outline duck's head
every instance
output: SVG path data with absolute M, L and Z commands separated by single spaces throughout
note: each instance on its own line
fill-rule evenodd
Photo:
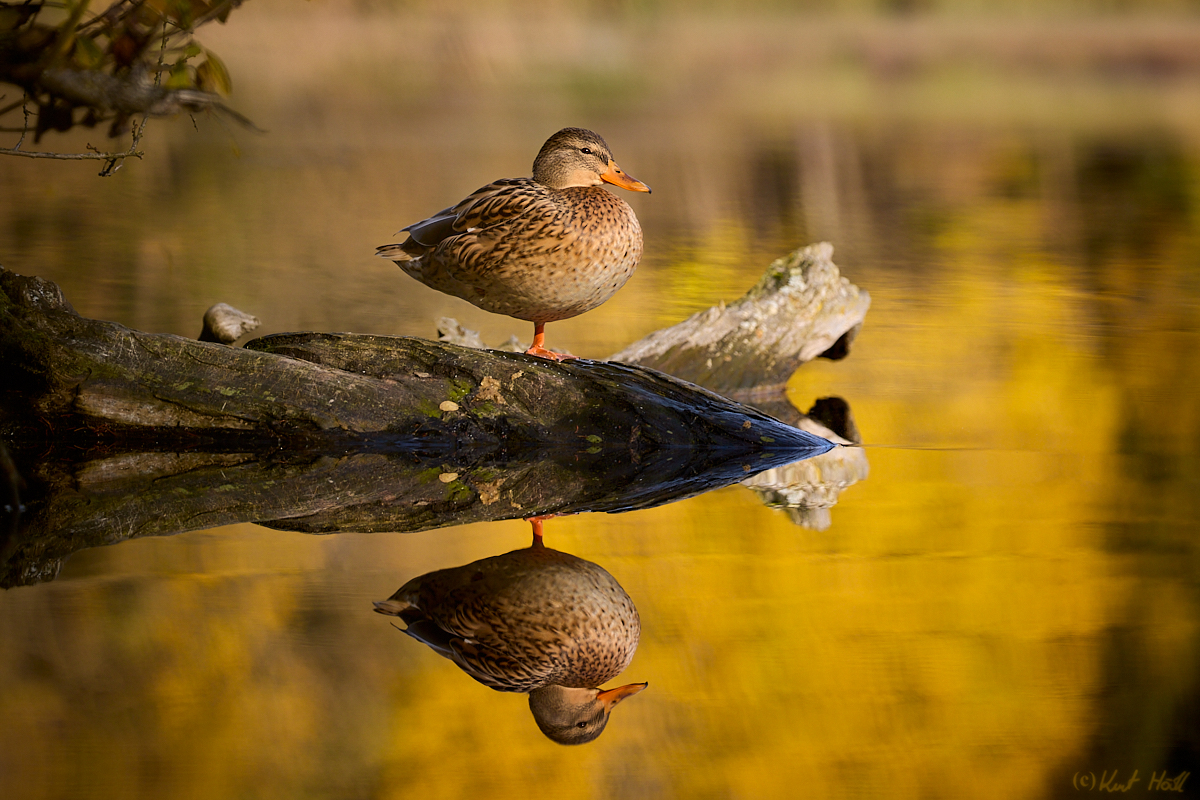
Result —
M 628 190 L 649 193 L 651 188 L 623 172 L 616 164 L 608 146 L 598 134 L 582 128 L 565 128 L 552 136 L 543 146 L 533 164 L 533 180 L 553 189 L 583 186 L 599 186 L 603 181 Z
M 595 688 L 575 688 L 552 685 L 534 690 L 529 696 L 529 705 L 538 726 L 547 737 L 558 743 L 567 745 L 587 743 L 597 738 L 604 729 L 614 706 L 622 700 L 645 689 L 648 683 L 635 683 L 603 691 Z

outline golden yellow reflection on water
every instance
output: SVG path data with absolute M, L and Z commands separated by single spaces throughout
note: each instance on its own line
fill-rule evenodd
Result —
M 1105 630 L 1119 622 L 1132 584 L 1117 559 L 1079 531 L 1079 507 L 1040 521 L 1018 491 L 983 506 L 984 514 L 930 506 L 920 494 L 901 504 L 886 498 L 921 461 L 911 453 L 873 452 L 874 475 L 837 513 L 832 539 L 793 526 L 740 488 L 629 516 L 553 520 L 547 526 L 555 546 L 593 559 L 615 574 L 640 606 L 645 634 L 625 680 L 650 680 L 651 690 L 619 707 L 609 730 L 592 748 L 564 749 L 543 740 L 531 724 L 522 697 L 490 692 L 371 615 L 369 602 L 418 572 L 516 547 L 524 524 L 507 522 L 448 533 L 363 537 L 352 543 L 246 530 L 221 532 L 183 549 L 155 540 L 85 554 L 56 585 L 23 592 L 8 613 L 9 664 L 9 752 L 28 751 L 32 732 L 53 752 L 67 720 L 73 725 L 66 763 L 54 768 L 68 793 L 98 775 L 115 787 L 136 784 L 146 769 L 163 770 L 157 789 L 190 796 L 221 796 L 265 780 L 293 792 L 315 785 L 343 791 L 370 776 L 374 795 L 452 797 L 485 787 L 497 794 L 560 790 L 607 797 L 623 773 L 638 785 L 666 785 L 683 796 L 723 790 L 775 797 L 799 781 L 820 797 L 862 792 L 921 797 L 934 790 L 977 791 L 981 763 L 1004 790 L 1033 796 L 1064 759 L 1080 754 L 1096 722 L 1093 700 L 1103 688 Z M 1172 619 L 1163 646 L 1194 638 L 1196 623 L 1165 597 Z M 55 643 L 41 674 L 31 669 L 27 652 Z M 897 516 L 926 521 L 926 532 L 897 530 Z M 996 525 L 1033 517 L 1016 538 Z M 1011 481 L 1011 468 L 981 468 L 994 481 Z

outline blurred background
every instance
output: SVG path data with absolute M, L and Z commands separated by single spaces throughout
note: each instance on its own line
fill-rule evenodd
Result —
M 601 564 L 622 583 L 642 612 L 642 646 L 621 682 L 649 680 L 649 690 L 623 704 L 596 744 L 567 750 L 540 737 L 520 696 L 493 693 L 392 628 L 370 608 L 414 575 L 525 546 L 529 526 L 518 521 L 411 534 L 307 536 L 243 525 L 77 553 L 54 582 L 0 594 L 0 770 L 8 797 L 712 797 L 1057 797 L 1077 794 L 1080 775 L 1139 782 L 1200 769 L 1200 4 L 1190 0 L 926 0 L 791 2 L 384 2 L 253 0 L 197 34 L 228 66 L 235 90 L 227 102 L 266 131 L 260 135 L 213 116 L 151 121 L 145 155 L 103 181 L 92 164 L 0 159 L 0 265 L 58 282 L 79 313 L 147 331 L 197 336 L 205 308 L 226 301 L 263 319 L 260 333 L 306 330 L 433 336 L 438 316 L 453 316 L 494 344 L 527 329 L 421 286 L 372 252 L 396 233 L 495 178 L 527 175 L 541 142 L 564 125 L 593 128 L 608 140 L 620 165 L 655 191 L 631 197 L 647 241 L 642 267 L 614 299 L 586 316 L 550 325 L 550 344 L 600 359 L 651 331 L 745 292 L 771 260 L 809 242 L 830 241 L 843 275 L 872 294 L 872 309 L 848 359 L 804 365 L 788 386 L 798 408 L 826 395 L 846 398 L 866 442 L 871 476 L 844 491 L 827 530 L 804 529 L 739 486 L 650 511 L 550 520 L 547 544 Z M 43 140 L 43 150 L 106 146 L 100 129 Z M 1200 796 L 1195 776 L 1180 784 L 1183 796 Z

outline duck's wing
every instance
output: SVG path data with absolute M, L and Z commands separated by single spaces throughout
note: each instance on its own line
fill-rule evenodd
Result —
M 449 207 L 426 219 L 403 228 L 400 232 L 407 232 L 412 240 L 421 246 L 431 248 L 435 246 L 445 239 L 456 234 L 455 223 L 457 216 L 454 207 Z
M 561 634 L 551 624 L 530 621 L 530 616 L 539 617 L 535 610 L 505 607 L 505 599 L 511 595 L 503 584 L 515 578 L 510 571 L 500 579 L 501 587 L 492 586 L 487 577 L 475 583 L 483 589 L 467 588 L 449 594 L 447 603 L 431 615 L 442 630 L 454 632 L 450 643 L 455 663 L 477 681 L 501 691 L 528 692 L 545 685 L 561 671 Z
M 398 629 L 454 663 L 475 680 L 493 689 L 511 692 L 528 692 L 545 685 L 555 670 L 555 665 L 538 654 L 515 652 L 503 635 L 481 619 L 478 599 L 467 601 L 459 605 L 448 603 L 452 611 L 448 614 L 430 614 L 408 600 L 390 600 L 375 603 L 378 613 L 399 617 L 407 627 Z
M 549 192 L 545 187 L 529 178 L 498 180 L 478 190 L 453 208 L 455 219 L 453 225 L 455 233 L 477 233 L 491 229 L 498 225 L 504 225 L 535 212 L 548 203 Z
M 406 585 L 389 600 L 374 602 L 375 610 L 379 613 L 400 618 L 404 622 L 406 627 L 395 627 L 420 642 L 428 646 L 440 655 L 453 660 L 454 656 L 452 644 L 454 634 L 441 626 L 408 598 L 401 596 L 408 587 Z
M 527 692 L 538 686 L 536 674 L 504 652 L 457 632 L 447 629 L 442 623 L 426 614 L 414 606 L 408 606 L 394 616 L 399 616 L 406 626 L 398 629 L 417 641 L 427 646 L 438 654 L 452 661 L 471 677 L 489 687 L 501 691 Z M 380 613 L 392 613 L 385 606 Z M 384 604 L 376 604 L 379 609 Z
M 536 208 L 539 203 L 544 203 L 547 196 L 547 189 L 529 178 L 497 180 L 477 190 L 456 205 L 442 210 L 426 219 L 403 228 L 401 232 L 407 232 L 413 241 L 424 247 L 433 248 L 452 236 L 483 231 L 524 216 Z
M 425 618 L 406 620 L 407 627 L 400 630 L 416 640 L 428 646 L 440 655 L 454 661 L 454 654 L 453 643 L 455 639 L 453 635 L 441 628 L 434 621 Z
M 477 681 L 498 691 L 519 692 L 527 693 L 547 683 L 551 673 L 547 670 L 537 668 L 546 666 L 516 659 L 506 652 L 487 645 L 476 640 L 456 638 L 450 642 L 454 652 L 451 658 L 461 669 Z

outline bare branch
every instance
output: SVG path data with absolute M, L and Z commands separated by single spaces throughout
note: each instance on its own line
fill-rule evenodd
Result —
M 16 149 L 0 148 L 0 154 L 22 157 L 61 160 L 97 160 L 120 159 L 131 157 L 142 158 L 145 151 L 131 150 L 119 153 L 82 152 L 72 153 L 47 152 L 43 151 L 27 151 Z

